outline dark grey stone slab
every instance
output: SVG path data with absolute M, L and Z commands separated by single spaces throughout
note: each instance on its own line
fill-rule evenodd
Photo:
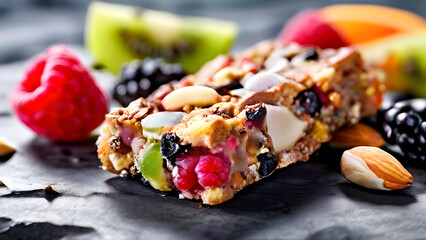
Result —
M 403 239 L 424 238 L 426 234 L 426 169 L 418 167 L 407 167 L 416 180 L 411 187 L 402 191 L 382 192 L 363 189 L 346 181 L 338 172 L 341 151 L 331 149 L 326 146 L 307 163 L 299 163 L 278 171 L 270 177 L 244 189 L 233 199 L 219 206 L 202 206 L 197 201 L 179 200 L 176 193 L 164 194 L 145 186 L 137 180 L 119 177 L 102 170 L 96 155 L 95 138 L 79 143 L 55 143 L 35 135 L 11 115 L 5 98 L 0 98 L 5 114 L 0 115 L 0 136 L 15 145 L 18 151 L 8 160 L 0 161 L 0 179 L 4 184 L 0 189 L 0 239 L 18 238 L 57 239 L 65 236 L 77 239 L 131 239 L 135 238 L 150 239 L 346 239 Z M 0 66 L 0 75 L 19 76 L 17 70 L 23 69 L 23 63 Z M 4 95 L 14 83 L 16 79 L 4 83 L 0 91 Z M 50 185 L 59 193 L 46 192 L 44 188 Z

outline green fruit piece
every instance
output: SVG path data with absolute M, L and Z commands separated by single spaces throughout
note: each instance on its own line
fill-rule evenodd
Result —
M 231 22 L 198 17 L 186 17 L 158 11 L 129 6 L 99 2 L 92 2 L 89 7 L 86 25 L 86 33 L 85 38 L 86 44 L 96 61 L 114 73 L 118 73 L 123 63 L 128 62 L 136 58 L 142 59 L 148 56 L 155 57 L 162 57 L 169 62 L 179 62 L 187 73 L 194 73 L 205 63 L 220 54 L 228 51 L 234 42 L 237 32 L 237 26 Z
M 387 85 L 389 89 L 403 91 L 407 91 L 418 97 L 426 97 L 426 28 L 412 33 L 396 35 L 365 44 L 358 47 L 367 63 L 373 65 L 382 67 L 385 71 L 387 75 Z
M 137 169 L 141 172 L 143 177 L 156 189 L 162 191 L 171 191 L 172 189 L 170 184 L 167 179 L 166 173 L 163 167 L 163 158 L 160 151 L 160 143 L 153 143 L 148 145 L 141 151 L 139 155 L 139 159 L 136 164 Z

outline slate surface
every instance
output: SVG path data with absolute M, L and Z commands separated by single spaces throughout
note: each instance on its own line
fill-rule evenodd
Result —
M 349 183 L 339 173 L 338 163 L 341 152 L 330 148 L 326 145 L 306 163 L 300 163 L 278 171 L 268 178 L 243 190 L 230 201 L 218 206 L 200 206 L 196 201 L 179 200 L 176 194 L 163 195 L 135 180 L 119 177 L 101 170 L 96 156 L 95 137 L 85 142 L 69 144 L 51 142 L 35 135 L 18 121 L 11 113 L 6 97 L 10 89 L 20 77 L 25 65 L 25 61 L 18 62 L 14 60 L 25 59 L 54 42 L 70 43 L 72 48 L 89 64 L 90 59 L 81 42 L 83 20 L 73 16 L 84 16 L 85 1 L 78 1 L 74 5 L 67 1 L 62 5 L 55 5 L 53 1 L 35 1 L 47 4 L 48 8 L 26 4 L 31 1 L 15 1 L 16 5 L 0 5 L 0 47 L 1 51 L 0 80 L 0 137 L 15 145 L 19 151 L 9 160 L 0 159 L 0 192 L 0 239 L 124 239 L 368 239 L 426 239 L 426 168 L 407 165 L 415 180 L 411 187 L 402 191 L 384 192 L 366 190 Z M 236 50 L 241 49 L 258 40 L 274 36 L 282 24 L 278 17 L 279 9 L 283 10 L 283 18 L 288 18 L 297 9 L 329 4 L 333 1 L 303 1 L 285 2 L 271 1 L 262 6 L 251 0 L 249 6 L 238 12 L 239 16 L 248 16 L 256 11 L 267 20 L 261 21 L 255 26 L 244 25 L 243 20 L 239 20 L 243 27 L 243 36 L 251 36 L 248 41 L 246 37 L 237 41 Z M 37 23 L 42 32 L 37 39 L 31 38 L 26 43 L 22 38 L 30 36 L 25 32 L 14 32 L 18 26 L 30 31 Z M 52 29 L 39 23 L 49 23 L 49 16 L 69 27 L 70 31 L 56 31 L 61 28 Z M 412 0 L 410 5 L 404 5 L 399 1 L 387 1 L 388 4 L 399 5 L 422 13 L 425 5 Z M 97 78 L 106 89 L 111 86 L 111 78 L 106 74 L 97 73 Z M 232 10 L 225 10 L 221 13 L 201 11 L 200 15 L 218 15 L 227 16 Z M 19 21 L 21 15 L 34 16 L 34 23 Z M 43 190 L 48 184 L 60 194 Z M 3 33 L 20 33 L 16 39 Z M 175 11 L 189 12 L 182 7 Z M 260 7 L 254 9 L 255 3 Z

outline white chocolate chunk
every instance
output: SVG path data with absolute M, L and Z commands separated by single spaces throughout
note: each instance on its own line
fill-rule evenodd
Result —
M 152 114 L 143 119 L 141 123 L 143 128 L 150 128 L 148 129 L 155 128 L 168 126 L 172 126 L 180 122 L 186 115 L 185 113 L 181 112 L 159 112 Z
M 244 88 L 250 91 L 254 91 L 258 92 L 266 90 L 270 88 L 281 84 L 289 80 L 280 75 L 272 72 L 264 71 L 265 72 L 260 72 L 253 76 L 243 83 Z
M 159 140 L 160 138 L 160 134 L 163 128 L 166 127 L 170 127 L 175 125 L 179 123 L 186 115 L 185 113 L 181 112 L 160 112 L 149 115 L 144 119 L 143 119 L 141 123 L 143 128 L 143 135 L 148 139 L 154 139 Z
M 292 112 L 285 107 L 280 106 L 276 106 L 265 104 L 267 111 L 266 117 L 267 125 L 268 130 L 266 131 L 271 138 L 275 151 L 279 152 L 281 151 L 290 149 L 302 136 L 307 125 L 307 122 L 299 120 Z
M 229 94 L 233 96 L 237 96 L 242 98 L 249 95 L 253 93 L 253 92 L 243 88 L 239 88 L 239 89 L 230 90 L 229 93 Z

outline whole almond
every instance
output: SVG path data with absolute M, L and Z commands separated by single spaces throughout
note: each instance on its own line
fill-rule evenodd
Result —
M 341 159 L 341 174 L 350 181 L 370 189 L 387 190 L 393 190 L 402 189 L 410 186 L 413 182 L 413 177 L 401 164 L 398 160 L 388 153 L 377 147 L 371 147 L 361 146 L 350 149 L 344 152 Z
M 379 147 L 383 146 L 386 142 L 382 137 L 376 130 L 371 127 L 363 123 L 359 123 L 354 125 L 345 127 L 341 129 L 334 133 L 331 142 L 332 145 L 338 147 L 345 147 L 366 146 L 370 146 Z

